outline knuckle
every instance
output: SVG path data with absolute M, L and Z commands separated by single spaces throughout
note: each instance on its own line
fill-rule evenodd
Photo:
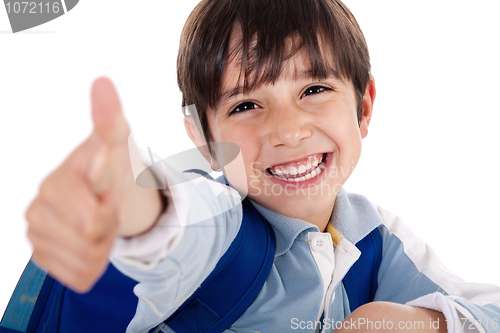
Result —
M 46 198 L 48 199 L 53 198 L 56 193 L 57 193 L 56 186 L 56 180 L 55 180 L 53 175 L 51 175 L 45 179 L 40 186 L 39 191 L 40 197 Z
M 38 220 L 40 208 L 40 204 L 38 200 L 36 198 L 31 204 L 26 211 L 25 216 L 26 220 L 31 223 L 37 220 Z
M 45 211 L 47 207 L 37 199 L 31 204 L 31 205 L 26 212 L 25 216 L 28 223 L 29 228 L 33 230 L 38 230 L 43 232 L 46 228 L 47 217 Z
M 37 252 L 41 252 L 45 253 L 47 250 L 47 243 L 42 234 L 40 234 L 39 230 L 36 229 L 31 226 L 29 226 L 26 233 L 28 239 L 31 243 L 33 247 L 33 251 Z
M 27 236 L 29 240 L 33 245 L 34 246 L 36 246 L 36 240 L 37 242 L 36 234 L 32 227 L 33 226 L 29 226 L 27 232 Z

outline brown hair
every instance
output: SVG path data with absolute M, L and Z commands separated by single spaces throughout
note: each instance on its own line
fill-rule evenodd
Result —
M 347 7 L 340 0 L 202 0 L 189 16 L 182 32 L 177 64 L 177 72 L 178 84 L 183 96 L 183 111 L 186 116 L 186 107 L 195 104 L 201 128 L 207 142 L 212 141 L 207 118 L 207 108 L 215 109 L 221 95 L 223 77 L 229 61 L 236 53 L 241 55 L 241 68 L 245 79 L 244 90 L 257 88 L 261 84 L 276 82 L 282 73 L 283 63 L 300 49 L 305 49 L 311 62 L 312 76 L 318 79 L 326 79 L 333 69 L 337 76 L 352 81 L 355 89 L 358 121 L 362 118 L 362 101 L 365 90 L 370 78 L 370 61 L 366 41 L 356 20 Z M 229 50 L 229 44 L 235 32 L 235 27 L 240 27 L 241 37 L 235 50 Z M 293 43 L 297 40 L 301 42 L 290 51 L 285 41 L 291 37 Z M 250 83 L 249 76 L 254 78 Z

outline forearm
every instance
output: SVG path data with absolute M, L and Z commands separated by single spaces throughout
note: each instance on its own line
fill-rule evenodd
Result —
M 137 189 L 134 189 L 126 199 L 124 204 L 123 209 L 120 213 L 120 218 L 121 220 L 119 234 L 120 237 L 130 237 L 142 234 L 151 229 L 156 222 L 167 207 L 167 202 L 164 196 L 160 192 L 160 190 L 144 189 L 137 186 Z
M 433 309 L 444 313 L 451 332 L 455 333 L 472 330 L 483 331 L 487 333 L 497 333 L 500 320 L 500 288 L 496 286 L 476 283 L 469 283 L 447 270 L 430 247 L 412 233 L 399 217 L 379 207 L 378 210 L 384 222 L 382 232 L 384 255 L 380 266 L 378 286 L 375 300 L 388 301 Z
M 158 220 L 162 213 L 165 212 L 167 203 L 166 197 L 162 195 L 159 189 L 166 188 L 165 180 L 161 181 L 164 176 L 160 169 L 151 167 L 147 167 L 145 163 L 142 161 L 135 161 L 136 164 L 135 169 L 142 170 L 136 179 L 130 168 L 126 171 L 124 177 L 133 181 L 123 181 L 123 184 L 117 184 L 117 188 L 122 185 L 121 189 L 117 195 L 119 198 L 119 207 L 118 217 L 120 221 L 120 228 L 117 234 L 121 237 L 130 237 L 140 235 L 151 229 Z M 131 163 L 135 163 L 133 162 L 131 157 Z
M 373 302 L 364 305 L 355 310 L 351 315 L 346 318 L 341 328 L 335 331 L 336 333 L 359 332 L 405 332 L 409 333 L 413 332 L 426 333 L 447 333 L 447 328 L 445 316 L 440 312 L 424 308 L 414 307 L 388 302 Z

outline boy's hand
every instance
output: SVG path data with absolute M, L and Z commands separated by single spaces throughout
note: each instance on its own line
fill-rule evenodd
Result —
M 389 332 L 410 333 L 414 332 L 423 333 L 444 333 L 448 332 L 447 325 L 444 315 L 440 312 L 424 308 L 414 307 L 388 302 L 372 302 L 359 307 L 344 320 L 342 328 L 335 330 L 335 333 L 345 333 L 349 332 L 364 333 L 382 333 Z
M 51 174 L 43 181 L 37 196 L 26 211 L 26 217 L 29 223 L 28 236 L 33 245 L 33 259 L 59 280 L 75 290 L 81 292 L 89 290 L 100 276 L 108 264 L 108 257 L 116 236 L 130 236 L 144 232 L 152 226 L 164 208 L 159 191 L 142 189 L 136 185 L 131 166 L 128 147 L 129 126 L 123 116 L 118 96 L 111 82 L 105 78 L 100 78 L 94 82 L 92 89 L 92 114 L 95 127 L 90 137 L 74 150 L 68 158 Z

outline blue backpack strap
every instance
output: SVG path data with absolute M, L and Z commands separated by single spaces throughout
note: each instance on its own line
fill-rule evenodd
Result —
M 19 332 L 23 333 L 30 332 L 34 332 L 32 328 L 37 325 L 40 320 L 44 317 L 43 311 L 47 302 L 51 303 L 55 293 L 51 293 L 54 281 L 46 272 L 41 269 L 31 260 L 30 260 L 24 270 L 11 297 L 0 324 L 0 333 L 15 332 Z M 45 319 L 48 315 L 48 311 L 45 315 Z
M 133 291 L 136 281 L 122 274 L 110 263 L 104 273 L 91 290 L 84 294 L 76 293 L 62 285 L 30 261 L 21 277 L 0 323 L 0 333 L 47 333 L 70 332 L 74 333 L 101 332 L 124 332 L 135 314 L 138 300 Z M 176 332 L 222 332 L 236 321 L 255 299 L 265 283 L 273 264 L 276 246 L 274 233 L 271 227 L 246 198 L 242 203 L 243 219 L 237 235 L 212 272 L 197 290 L 166 322 Z
M 343 279 L 343 283 L 348 297 L 351 313 L 360 306 L 373 301 L 378 285 L 378 273 L 382 257 L 382 239 L 379 229 L 375 228 L 373 231 L 357 243 L 356 247 L 362 252 L 359 258 L 352 266 Z
M 84 294 L 76 293 L 62 285 L 57 281 L 30 261 L 24 271 L 13 294 L 0 324 L 0 333 L 46 333 L 69 332 L 81 333 L 94 332 L 124 332 L 135 314 L 138 299 L 132 291 L 137 282 L 121 273 L 110 263 L 104 273 L 91 290 Z
M 161 327 L 167 326 L 172 331 L 176 333 L 219 333 L 224 331 L 237 320 L 256 298 L 263 286 L 270 272 L 274 259 L 276 246 L 274 233 L 271 226 L 267 222 L 256 210 L 247 198 L 242 202 L 243 208 L 243 219 L 238 233 L 227 251 L 220 259 L 211 274 L 207 277 L 196 291 L 163 324 L 149 331 L 152 332 L 159 332 Z

